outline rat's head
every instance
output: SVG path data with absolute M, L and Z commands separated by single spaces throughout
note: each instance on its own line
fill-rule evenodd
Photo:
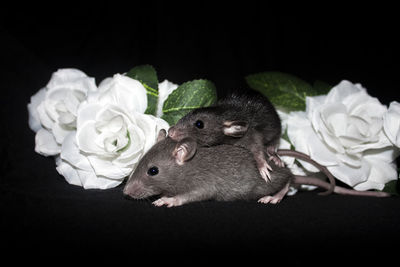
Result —
M 180 181 L 176 177 L 181 173 L 186 161 L 190 160 L 195 155 L 197 148 L 197 143 L 192 138 L 185 138 L 178 142 L 166 137 L 166 133 L 165 130 L 160 130 L 157 142 L 143 157 L 139 162 L 135 170 L 130 176 L 123 190 L 124 195 L 130 196 L 135 199 L 141 199 L 160 194 L 167 194 L 174 191 L 176 187 L 176 183 Z
M 181 140 L 186 137 L 190 137 L 196 140 L 199 145 L 206 146 L 211 146 L 222 143 L 226 137 L 231 138 L 238 138 L 243 136 L 247 131 L 248 127 L 248 123 L 244 121 L 228 119 L 224 118 L 224 110 L 218 107 L 207 107 L 193 110 L 182 118 L 173 126 L 168 130 L 168 136 L 177 141 Z

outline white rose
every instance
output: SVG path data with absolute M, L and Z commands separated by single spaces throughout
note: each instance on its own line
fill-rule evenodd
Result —
M 386 134 L 389 139 L 395 146 L 400 147 L 400 103 L 395 101 L 394 101 L 392 102 L 391 102 L 388 110 L 386 114 L 384 115 L 383 122 L 384 129 Z
M 291 112 L 287 121 L 288 127 L 288 137 L 297 150 L 307 154 L 313 159 L 322 165 L 326 166 L 336 178 L 358 190 L 376 189 L 381 190 L 388 181 L 397 179 L 396 167 L 393 162 L 396 157 L 397 153 L 383 131 L 383 116 L 386 112 L 386 107 L 375 98 L 369 96 L 364 88 L 358 84 L 353 84 L 347 81 L 343 81 L 335 87 L 326 95 L 306 98 L 306 112 Z M 301 163 L 308 171 L 317 171 L 315 167 L 303 162 Z
M 87 189 L 92 188 L 106 189 L 117 186 L 131 173 L 142 156 L 156 141 L 159 129 L 169 129 L 168 123 L 161 119 L 150 115 L 143 114 L 147 105 L 147 99 L 146 90 L 140 82 L 121 75 L 115 75 L 112 79 L 108 78 L 100 84 L 98 93 L 90 96 L 87 102 L 82 103 L 78 112 L 77 131 L 68 136 L 63 144 L 60 157 L 57 161 L 57 169 L 66 179 L 69 183 L 82 186 Z
M 28 105 L 29 119 L 29 125 L 32 130 L 36 132 L 35 143 L 35 151 L 46 156 L 59 154 L 61 150 L 61 145 L 67 135 L 71 132 L 76 130 L 76 120 L 78 108 L 81 102 L 85 100 L 88 93 L 97 91 L 94 79 L 89 77 L 81 71 L 76 69 L 61 69 L 54 73 L 46 87 L 39 90 L 36 94 L 31 97 L 31 101 Z

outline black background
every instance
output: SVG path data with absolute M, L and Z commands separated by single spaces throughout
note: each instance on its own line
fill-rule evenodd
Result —
M 170 250 L 177 252 L 194 248 L 214 252 L 224 249 L 228 251 L 262 251 L 266 250 L 324 248 L 339 253 L 355 247 L 389 248 L 388 241 L 400 238 L 399 201 L 397 197 L 379 199 L 333 195 L 325 197 L 319 196 L 314 192 L 299 193 L 276 206 L 239 201 L 230 203 L 202 202 L 171 209 L 154 207 L 147 201 L 128 201 L 123 198 L 120 187 L 105 191 L 87 190 L 67 184 L 56 171 L 53 159 L 40 156 L 34 152 L 34 134 L 28 127 L 26 106 L 31 96 L 48 82 L 52 73 L 60 68 L 77 68 L 96 79 L 97 84 L 103 79 L 117 73 L 123 73 L 137 65 L 150 64 L 155 67 L 160 81 L 167 79 L 178 84 L 193 79 L 204 78 L 215 82 L 220 97 L 232 90 L 248 90 L 244 80 L 245 75 L 263 71 L 279 71 L 291 73 L 310 82 L 321 80 L 334 85 L 344 79 L 360 83 L 374 96 L 387 105 L 394 100 L 400 101 L 398 90 L 398 20 L 389 7 L 368 12 L 341 7 L 336 10 L 329 6 L 306 12 L 296 10 L 289 13 L 287 7 L 277 7 L 259 2 L 249 2 L 225 5 L 190 3 L 173 4 L 141 1 L 126 6 L 121 3 L 105 4 L 97 3 L 96 9 L 64 4 L 50 9 L 18 8 L 4 8 L 1 20 L 1 151 L 2 160 L 1 199 L 2 244 L 10 248 L 26 247 L 45 250 L 51 248 L 61 251 L 64 245 L 75 251 L 91 250 L 136 251 Z

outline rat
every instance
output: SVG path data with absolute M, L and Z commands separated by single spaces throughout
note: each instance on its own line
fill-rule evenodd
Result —
M 263 179 L 267 182 L 271 179 L 270 172 L 272 168 L 265 158 L 264 147 L 267 147 L 267 156 L 277 165 L 283 166 L 282 162 L 275 152 L 281 135 L 281 121 L 276 110 L 268 98 L 254 92 L 253 95 L 247 94 L 233 94 L 223 99 L 218 101 L 216 105 L 195 109 L 191 111 L 183 117 L 173 126 L 168 130 L 169 136 L 173 139 L 178 141 L 185 137 L 189 136 L 196 139 L 201 146 L 212 146 L 222 144 L 232 144 L 236 146 L 244 147 L 251 151 L 256 162 L 260 173 Z
M 302 159 L 314 165 L 327 176 L 332 186 L 324 194 L 331 194 L 335 185 L 335 178 L 326 167 L 322 166 L 310 158 L 306 155 L 296 151 L 279 151 L 277 148 L 281 135 L 281 121 L 275 108 L 267 98 L 260 94 L 254 92 L 252 95 L 248 94 L 233 94 L 219 101 L 213 106 L 195 109 L 191 111 L 183 117 L 173 126 L 168 131 L 169 137 L 177 141 L 187 137 L 192 137 L 202 146 L 212 146 L 222 144 L 229 144 L 246 148 L 251 151 L 261 175 L 266 182 L 270 180 L 272 168 L 265 158 L 265 146 L 267 156 L 269 161 L 273 161 L 276 165 L 283 167 L 284 165 L 278 156 L 289 156 Z
M 265 183 L 258 170 L 256 163 L 249 150 L 241 147 L 225 144 L 208 147 L 200 147 L 192 137 L 187 137 L 177 141 L 165 136 L 165 130 L 160 130 L 157 142 L 142 158 L 126 183 L 122 193 L 134 199 L 142 199 L 158 195 L 162 196 L 152 203 L 156 206 L 166 206 L 171 207 L 197 201 L 210 200 L 225 201 L 258 199 L 258 202 L 266 204 L 275 204 L 280 202 L 286 194 L 291 183 L 297 183 L 314 185 L 329 189 L 330 184 L 316 178 L 310 178 L 299 176 L 293 176 L 288 168 L 276 165 L 273 161 L 269 162 L 273 169 L 271 182 Z M 347 194 L 377 196 L 388 196 L 383 192 L 360 192 L 335 186 L 334 191 L 340 194 Z M 226 154 L 231 155 L 226 158 Z
M 162 195 L 153 204 L 157 206 L 167 205 L 168 207 L 177 206 L 190 202 L 206 200 L 229 201 L 240 199 L 246 200 L 257 199 L 263 203 L 277 203 L 283 198 L 288 189 L 288 185 L 292 177 L 290 170 L 270 163 L 274 167 L 273 180 L 267 184 L 262 180 L 250 151 L 244 148 L 225 144 L 207 147 L 199 146 L 194 138 L 187 137 L 177 141 L 165 136 L 166 132 L 161 130 L 158 137 L 158 141 L 142 158 L 128 180 L 122 193 L 135 199 L 147 198 L 156 195 Z M 224 157 L 227 152 L 230 157 Z

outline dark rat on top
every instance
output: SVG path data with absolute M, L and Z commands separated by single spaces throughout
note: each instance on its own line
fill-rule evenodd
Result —
M 284 166 L 276 153 L 276 149 L 281 135 L 281 122 L 276 110 L 268 99 L 260 95 L 239 95 L 233 94 L 221 100 L 214 106 L 195 109 L 179 120 L 176 125 L 170 128 L 168 133 L 171 138 L 178 141 L 186 137 L 192 137 L 202 146 L 212 146 L 220 144 L 228 144 L 246 148 L 251 152 L 256 162 L 258 170 L 263 178 L 268 181 L 272 169 L 265 157 L 264 150 L 267 146 L 267 157 L 279 166 Z

